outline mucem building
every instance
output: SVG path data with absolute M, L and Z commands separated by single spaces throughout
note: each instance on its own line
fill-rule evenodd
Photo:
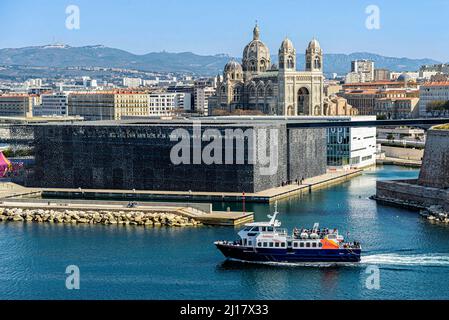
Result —
M 121 121 L 77 122 L 69 124 L 43 124 L 35 126 L 35 166 L 34 175 L 28 184 L 37 187 L 100 189 L 152 190 L 171 191 L 242 192 L 256 192 L 279 186 L 286 182 L 298 180 L 324 174 L 326 170 L 326 130 L 321 128 L 302 128 L 288 129 L 286 121 L 227 121 L 207 120 L 199 122 L 192 120 L 169 121 L 157 120 Z

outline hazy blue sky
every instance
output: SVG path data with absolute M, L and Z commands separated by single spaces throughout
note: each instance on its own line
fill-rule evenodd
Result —
M 329 53 L 347 53 L 364 51 L 393 56 L 416 58 L 428 57 L 447 62 L 449 58 L 449 0 L 428 0 L 424 1 L 396 0 L 207 0 L 0 0 L 0 48 L 49 44 L 55 41 L 75 46 L 101 44 L 127 50 L 138 54 L 164 50 L 172 52 L 191 51 L 200 54 L 225 53 L 239 57 L 244 46 L 251 38 L 255 20 L 259 21 L 262 39 L 270 48 L 272 52 L 276 52 L 285 36 L 291 37 L 298 51 L 303 51 L 309 40 L 314 36 L 319 40 L 324 50 Z M 80 30 L 69 30 L 65 28 L 66 8 L 70 4 L 78 5 L 81 11 Z M 377 5 L 380 9 L 380 30 L 368 30 L 365 26 L 367 15 L 364 11 L 368 5 Z

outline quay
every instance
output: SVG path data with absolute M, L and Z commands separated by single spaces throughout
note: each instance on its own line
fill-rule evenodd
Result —
M 302 184 L 291 184 L 254 193 L 245 193 L 244 197 L 242 192 L 217 192 L 173 191 L 123 190 L 89 189 L 72 189 L 50 188 L 43 188 L 41 192 L 42 198 L 57 199 L 85 199 L 122 200 L 133 201 L 137 200 L 144 201 L 168 201 L 188 201 L 211 202 L 242 202 L 244 198 L 245 202 L 266 203 L 270 203 L 278 200 L 311 192 L 318 189 L 343 182 L 361 174 L 364 170 L 358 169 L 353 170 L 329 172 L 323 175 L 304 180 Z
M 197 221 L 205 225 L 226 226 L 234 226 L 255 221 L 253 212 L 230 212 L 212 211 L 212 204 L 200 203 L 178 203 L 174 202 L 170 203 L 159 202 L 147 203 L 149 202 L 134 203 L 131 207 L 129 202 L 117 201 L 54 200 L 24 199 L 8 199 L 0 199 L 0 209 L 4 210 L 8 209 L 13 210 L 19 210 L 19 212 L 30 211 L 49 212 L 47 211 L 68 213 L 79 212 L 94 212 L 103 216 L 107 215 L 116 217 L 125 216 L 130 213 L 137 214 L 161 213 L 174 215 Z M 23 220 L 19 219 L 14 221 L 22 221 L 26 219 L 22 216 Z M 104 224 L 114 224 L 109 222 Z
M 385 159 L 377 159 L 377 165 L 393 165 L 410 167 L 415 168 L 420 168 L 422 165 L 422 161 L 418 160 L 406 159 L 387 157 L 383 158 Z

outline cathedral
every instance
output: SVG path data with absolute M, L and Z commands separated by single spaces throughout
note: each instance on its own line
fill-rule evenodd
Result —
M 323 88 L 324 84 L 323 67 L 323 53 L 317 40 L 313 39 L 309 44 L 306 53 L 305 71 L 297 71 L 296 50 L 291 41 L 286 38 L 282 43 L 279 50 L 278 65 L 272 63 L 269 49 L 260 39 L 260 29 L 256 23 L 253 33 L 253 39 L 245 48 L 243 52 L 242 64 L 234 60 L 226 64 L 223 75 L 223 80 L 218 83 L 216 93 L 209 99 L 209 111 L 212 115 L 216 109 L 233 113 L 236 109 L 251 110 L 258 110 L 267 115 L 282 115 L 286 116 L 309 115 L 323 115 Z

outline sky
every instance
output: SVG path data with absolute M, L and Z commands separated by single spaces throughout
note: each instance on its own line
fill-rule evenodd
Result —
M 173 52 L 193 52 L 199 54 L 227 54 L 240 57 L 244 46 L 251 40 L 256 19 L 261 29 L 261 38 L 269 47 L 272 53 L 276 53 L 283 39 L 289 36 L 298 51 L 303 51 L 314 36 L 319 40 L 325 53 L 371 52 L 389 56 L 415 58 L 430 58 L 449 63 L 449 0 L 428 0 L 424 1 L 404 0 L 208 0 L 0 0 L 0 48 L 11 48 L 61 43 L 73 46 L 95 45 L 99 44 L 129 51 L 136 54 L 164 51 Z M 66 28 L 66 8 L 70 5 L 77 5 L 80 11 L 80 28 L 72 30 Z M 366 28 L 366 22 L 370 15 L 365 12 L 369 5 L 375 5 L 379 10 L 379 28 Z

